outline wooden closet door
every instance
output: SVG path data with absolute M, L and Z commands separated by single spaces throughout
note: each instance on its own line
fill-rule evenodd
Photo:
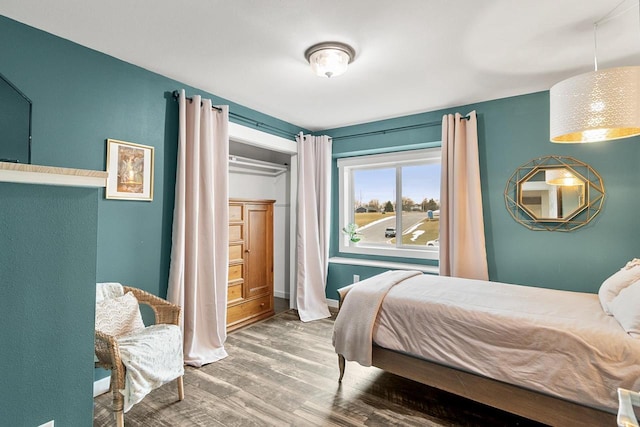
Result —
M 245 253 L 246 275 L 246 286 L 247 298 L 255 297 L 261 295 L 269 294 L 273 287 L 273 211 L 272 204 L 246 204 L 247 238 Z

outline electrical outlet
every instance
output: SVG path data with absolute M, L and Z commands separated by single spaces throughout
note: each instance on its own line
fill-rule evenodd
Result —
M 353 278 L 353 283 L 356 283 L 360 281 L 360 277 L 359 275 L 355 275 L 354 273 Z
M 40 425 L 39 427 L 54 427 L 54 420 L 52 420 L 50 421 Z

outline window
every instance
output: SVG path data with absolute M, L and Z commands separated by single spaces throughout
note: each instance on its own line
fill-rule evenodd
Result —
M 439 243 L 439 203 L 441 166 L 440 162 L 441 148 L 434 148 L 375 155 L 371 155 L 338 159 L 340 212 L 339 217 L 341 228 L 351 223 L 356 223 L 360 240 L 356 243 L 351 242 L 347 235 L 342 234 L 340 238 L 340 252 L 415 258 L 437 259 Z

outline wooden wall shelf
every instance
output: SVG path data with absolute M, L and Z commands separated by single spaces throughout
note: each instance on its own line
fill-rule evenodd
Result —
M 0 162 L 0 182 L 7 182 L 48 185 L 83 187 L 105 187 L 108 175 L 107 171 L 102 171 L 35 165 L 14 163 Z

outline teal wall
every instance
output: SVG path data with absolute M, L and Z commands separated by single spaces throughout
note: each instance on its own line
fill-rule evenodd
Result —
M 549 100 L 548 91 L 496 100 L 361 125 L 323 131 L 322 133 L 335 137 L 439 121 L 445 113 L 477 111 L 480 160 L 487 253 L 490 279 L 496 281 L 576 291 L 596 292 L 602 281 L 632 258 L 640 256 L 640 226 L 637 220 L 640 204 L 638 189 L 640 185 L 640 137 L 595 144 L 553 144 L 549 142 Z M 505 207 L 504 192 L 507 181 L 516 168 L 534 158 L 547 155 L 571 156 L 589 164 L 602 176 L 606 191 L 606 199 L 601 213 L 589 224 L 577 230 L 566 233 L 528 230 L 513 220 Z M 441 127 L 438 125 L 372 136 L 337 139 L 333 144 L 334 157 L 419 147 L 441 139 Z M 336 299 L 336 289 L 352 282 L 352 274 L 359 274 L 362 279 L 378 273 L 381 269 L 330 264 L 326 297 Z M 332 203 L 332 218 L 331 255 L 347 257 L 352 255 L 338 253 L 338 226 L 337 171 L 334 164 Z M 409 260 L 415 264 L 422 261 Z
M 99 202 L 98 281 L 118 281 L 142 288 L 158 295 L 166 295 L 169 263 L 177 139 L 177 103 L 170 95 L 175 89 L 186 88 L 187 95 L 198 94 L 211 98 L 215 104 L 229 104 L 231 111 L 269 125 L 285 129 L 294 135 L 300 128 L 246 108 L 183 84 L 6 18 L 0 16 L 0 72 L 26 95 L 33 102 L 32 137 L 32 163 L 47 165 L 100 170 L 105 170 L 107 137 L 155 147 L 154 202 L 107 200 L 101 197 Z M 270 128 L 260 127 L 268 132 Z
M 92 404 L 94 313 L 96 265 L 98 189 L 92 189 L 4 183 L 0 183 L 0 283 L 3 287 L 0 308 L 0 426 L 33 427 L 54 419 L 58 426 L 85 426 L 92 424 Z
M 33 101 L 32 137 L 32 164 L 101 170 L 105 170 L 107 137 L 155 147 L 154 200 L 149 202 L 106 200 L 102 189 L 99 194 L 98 210 L 97 271 L 89 286 L 93 296 L 95 281 L 117 281 L 141 288 L 160 296 L 166 295 L 170 257 L 171 231 L 174 196 L 178 119 L 178 105 L 171 95 L 174 90 L 184 88 L 188 96 L 198 94 L 212 99 L 215 104 L 228 104 L 231 112 L 248 117 L 250 121 L 231 118 L 236 122 L 281 136 L 274 128 L 282 129 L 292 136 L 301 128 L 210 94 L 60 38 L 0 16 L 0 72 Z M 13 342 L 26 330 L 48 321 L 37 315 L 39 309 L 35 306 L 27 324 L 2 324 L 8 334 L 2 342 Z M 34 408 L 34 400 L 16 397 L 2 402 L 26 414 Z M 72 398 L 63 392 L 56 396 L 47 396 L 47 407 L 68 405 Z M 92 351 L 92 344 L 70 338 L 65 344 L 78 351 Z M 72 305 L 93 309 L 93 303 L 72 293 L 68 297 Z M 88 407 L 79 412 L 91 411 L 91 383 L 81 385 L 89 399 L 78 399 Z M 36 360 L 49 358 L 45 353 L 38 355 L 28 355 Z M 89 425 L 90 421 L 79 423 L 60 423 L 64 425 Z M 106 375 L 98 371 L 97 378 Z

